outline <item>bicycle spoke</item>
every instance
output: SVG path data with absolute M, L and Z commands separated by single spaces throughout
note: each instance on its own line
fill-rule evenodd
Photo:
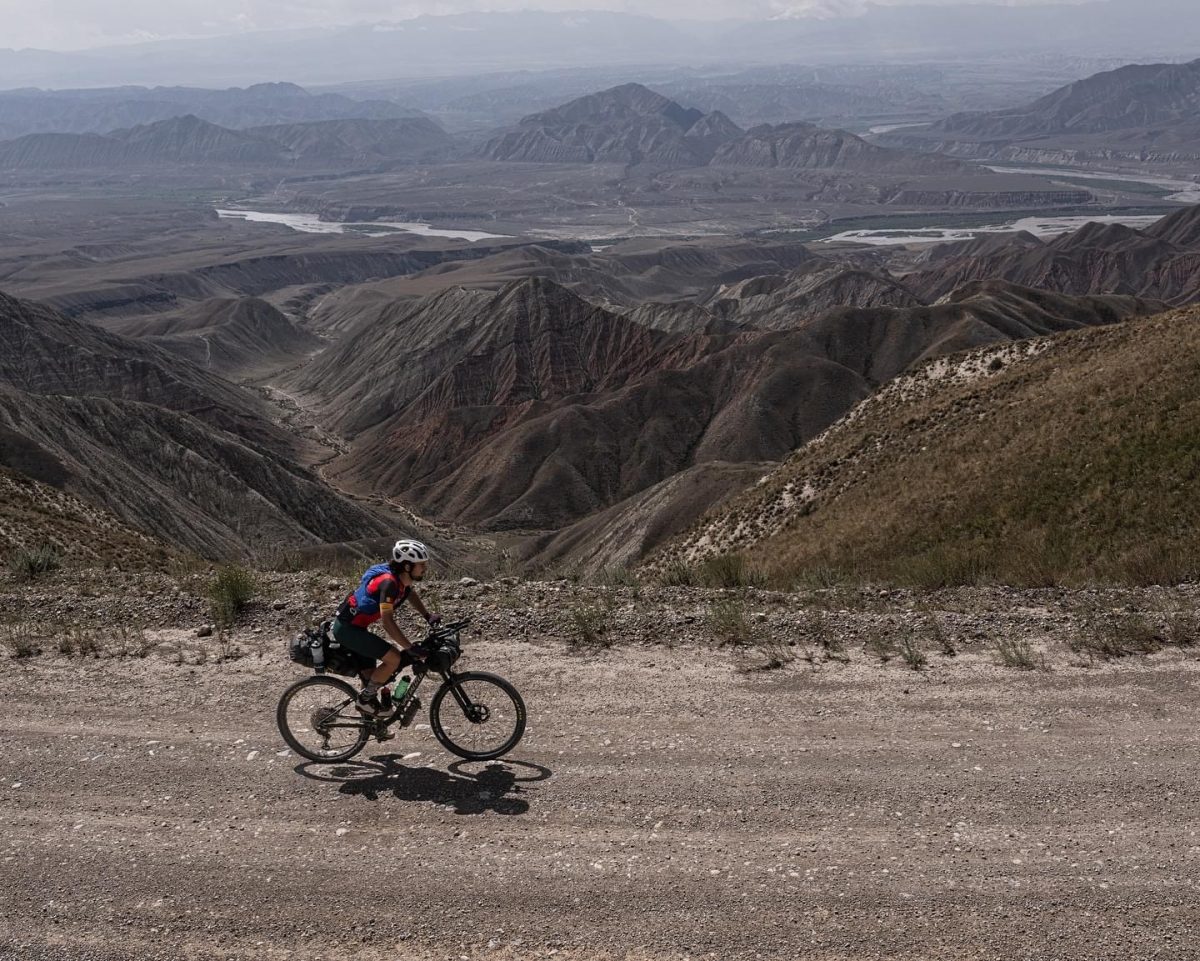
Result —
M 354 747 L 360 739 L 363 725 L 351 700 L 346 697 L 343 690 L 332 685 L 314 684 L 300 688 L 293 693 L 287 704 L 286 715 L 288 728 L 299 743 L 312 753 L 324 757 L 338 757 Z
M 459 682 L 460 688 L 474 709 L 480 711 L 480 717 L 470 718 L 453 695 L 447 696 L 441 704 L 441 726 L 447 737 L 456 744 L 472 753 L 486 753 L 500 749 L 509 741 L 517 727 L 518 719 L 517 707 L 507 692 L 492 682 L 480 679 L 468 679 Z

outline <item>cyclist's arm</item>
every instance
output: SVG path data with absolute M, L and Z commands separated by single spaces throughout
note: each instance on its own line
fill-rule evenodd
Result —
M 431 615 L 425 606 L 418 593 L 414 588 L 410 588 L 408 598 L 409 601 L 420 616 L 422 616 L 427 622 L 431 620 Z
M 409 649 L 412 645 L 394 619 L 395 602 L 398 596 L 398 589 L 390 589 L 385 586 L 383 595 L 380 600 L 380 622 L 385 632 L 392 641 L 403 650 Z
M 391 604 L 381 605 L 381 614 L 380 623 L 388 637 L 403 650 L 407 650 L 412 645 L 394 620 L 394 609 Z

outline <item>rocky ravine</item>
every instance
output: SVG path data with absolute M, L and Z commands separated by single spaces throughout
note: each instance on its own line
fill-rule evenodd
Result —
M 777 671 L 738 673 L 741 654 L 716 647 L 706 620 L 716 595 L 680 589 L 583 593 L 566 583 L 440 586 L 445 609 L 476 612 L 482 637 L 472 638 L 464 664 L 509 675 L 530 704 L 529 733 L 512 757 L 489 767 L 454 762 L 420 725 L 347 764 L 316 769 L 286 753 L 272 722 L 277 693 L 298 673 L 277 654 L 282 631 L 311 601 L 327 604 L 328 576 L 298 575 L 269 582 L 288 612 L 264 604 L 231 639 L 242 657 L 198 665 L 190 582 L 161 615 L 163 650 L 140 659 L 43 655 L 5 663 L 0 856 L 0 958 L 18 960 L 433 958 L 1197 958 L 1197 691 L 1200 663 L 1189 649 L 1091 666 L 1063 646 L 1079 604 L 1111 609 L 1195 606 L 1196 589 L 1112 594 L 976 591 L 918 598 L 901 594 L 744 595 L 747 618 L 815 653 L 810 621 L 819 607 L 846 642 L 847 663 L 818 654 Z M 960 649 L 918 673 L 864 652 L 857 638 L 881 629 L 893 634 L 932 615 Z M 563 645 L 572 604 L 612 602 L 616 648 L 580 654 Z M 1031 639 L 1051 669 L 1021 672 L 996 665 L 989 648 L 999 637 Z M 22 604 L 41 619 L 56 582 L 0 592 L 10 624 Z M 145 584 L 115 578 L 114 591 L 88 602 L 112 614 Z M 180 639 L 188 650 L 183 665 L 168 655 Z

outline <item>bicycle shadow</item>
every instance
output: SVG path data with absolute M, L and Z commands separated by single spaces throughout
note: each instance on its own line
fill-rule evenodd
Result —
M 308 763 L 297 765 L 296 772 L 312 780 L 339 783 L 339 793 L 375 801 L 388 794 L 401 801 L 418 802 L 426 801 L 454 807 L 454 814 L 466 815 L 481 814 L 489 811 L 505 815 L 520 815 L 529 811 L 529 802 L 515 796 L 523 791 L 522 785 L 548 779 L 554 774 L 550 769 L 531 762 L 511 760 L 484 762 L 455 761 L 444 769 L 405 765 L 400 754 L 382 754 L 363 761 L 352 761 L 331 765 Z

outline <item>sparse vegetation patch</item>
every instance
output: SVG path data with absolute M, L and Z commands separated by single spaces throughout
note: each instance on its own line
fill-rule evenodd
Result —
M 257 579 L 252 572 L 238 565 L 227 565 L 219 569 L 209 583 L 207 590 L 214 619 L 220 627 L 228 627 L 235 623 L 239 615 L 255 596 L 257 591 Z

